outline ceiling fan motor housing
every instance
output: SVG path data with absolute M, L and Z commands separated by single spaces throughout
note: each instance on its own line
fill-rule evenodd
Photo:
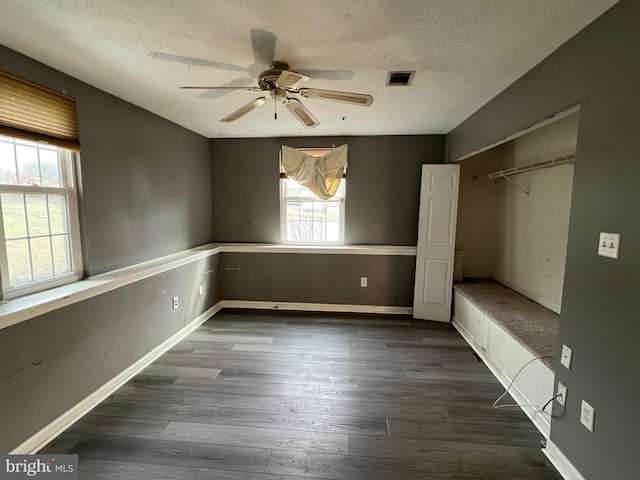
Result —
M 279 78 L 283 71 L 289 70 L 289 66 L 286 62 L 274 61 L 271 69 L 261 72 L 259 76 L 258 83 L 262 90 L 272 90 L 277 89 L 276 82 L 278 78 Z

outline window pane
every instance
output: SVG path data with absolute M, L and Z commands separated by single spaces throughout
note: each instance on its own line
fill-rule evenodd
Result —
M 71 243 L 77 227 L 74 217 L 70 217 L 69 202 L 73 197 L 61 192 L 52 193 L 33 193 L 22 190 L 20 186 L 24 186 L 33 191 L 32 185 L 54 189 L 64 187 L 65 171 L 73 175 L 72 156 L 62 149 L 45 144 L 0 135 L 0 183 L 14 185 L 11 192 L 0 193 L 0 208 L 2 216 L 7 257 L 0 260 L 8 271 L 8 282 L 13 288 L 5 292 L 11 296 L 29 291 L 30 283 L 42 280 L 55 280 L 56 276 L 74 272 L 74 268 L 81 269 L 81 264 Z
M 285 214 L 286 228 L 283 241 L 294 243 L 312 243 L 316 244 L 329 243 L 342 243 L 341 235 L 343 218 L 343 203 L 346 181 L 341 181 L 338 191 L 334 197 L 327 201 L 322 201 L 307 189 L 298 185 L 295 181 L 288 179 L 283 179 L 282 202 L 286 202 Z
M 6 242 L 7 250 L 9 276 L 10 284 L 15 285 L 32 281 L 31 274 L 28 240 L 11 240 Z
M 5 184 L 10 184 L 15 185 L 17 181 L 16 172 L 16 167 L 14 153 L 14 146 L 12 141 L 11 143 L 0 140 L 0 183 Z
M 3 219 L 6 239 L 23 238 L 27 236 L 26 221 L 24 206 L 23 195 L 21 194 L 9 194 L 3 193 L 1 196 Z
M 32 263 L 34 279 L 35 280 L 53 276 L 52 257 L 51 246 L 49 237 L 30 239 Z
M 42 180 L 41 185 L 44 186 L 50 186 L 54 187 L 61 186 L 58 153 L 56 149 L 46 148 L 40 147 L 39 151 L 40 155 L 40 167 Z
M 326 222 L 326 241 L 331 242 L 338 242 L 340 239 L 340 222 Z
M 70 242 L 69 235 L 52 236 L 53 257 L 54 263 L 54 272 L 56 275 L 69 272 L 72 270 L 71 257 Z
M 18 163 L 18 172 L 19 184 L 24 185 L 40 185 L 40 178 L 38 158 L 38 152 L 35 146 L 16 144 L 16 152 Z
M 300 190 L 302 187 L 294 181 L 286 179 L 285 180 L 285 187 L 286 189 L 285 196 L 290 197 L 300 196 Z
M 26 199 L 29 236 L 45 235 L 49 235 L 49 224 L 47 211 L 46 196 L 38 194 L 27 194 Z
M 66 197 L 63 195 L 48 195 L 49 216 L 50 222 L 51 234 L 56 234 L 69 233 L 68 213 L 66 203 Z

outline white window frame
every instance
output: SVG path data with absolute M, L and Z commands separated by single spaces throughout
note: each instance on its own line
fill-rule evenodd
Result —
M 9 299 L 66 284 L 82 279 L 83 272 L 78 203 L 77 185 L 75 173 L 75 163 L 78 159 L 78 152 L 57 147 L 60 171 L 61 187 L 46 187 L 34 185 L 22 185 L 0 184 L 0 193 L 35 194 L 49 194 L 62 195 L 66 197 L 67 215 L 69 226 L 71 265 L 71 271 L 50 277 L 12 286 L 10 282 L 4 225 L 4 217 L 0 198 L 0 273 L 2 281 L 2 292 L 5 299 Z
M 342 178 L 339 189 L 336 196 L 341 192 L 343 194 L 339 197 L 339 213 L 340 217 L 339 228 L 339 240 L 334 242 L 328 241 L 315 242 L 311 241 L 309 242 L 294 240 L 288 240 L 287 211 L 287 202 L 289 199 L 301 202 L 324 202 L 316 196 L 300 197 L 286 197 L 286 182 L 289 181 L 293 182 L 294 180 L 282 178 L 283 170 L 281 159 L 282 159 L 282 152 L 280 149 L 280 171 L 281 175 L 280 182 L 280 225 L 281 245 L 288 245 L 315 246 L 344 246 L 345 216 L 346 188 L 346 175 Z M 314 150 L 332 150 L 332 148 L 297 148 L 303 152 L 310 152 Z M 327 201 L 335 201 L 333 198 Z

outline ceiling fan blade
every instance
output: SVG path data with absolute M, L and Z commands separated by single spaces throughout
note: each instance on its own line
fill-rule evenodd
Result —
M 286 89 L 294 87 L 299 82 L 308 80 L 310 77 L 291 71 L 283 70 L 279 77 L 277 79 L 275 83 L 278 87 Z
M 243 67 L 237 65 L 190 57 L 176 55 L 153 51 L 150 51 L 147 55 L 152 58 L 172 62 L 195 66 L 207 67 L 231 71 L 246 71 Z
M 307 76 L 313 79 L 340 80 L 351 80 L 354 76 L 354 71 L 350 70 L 319 70 L 305 69 L 303 70 L 297 70 L 298 72 Z
M 253 91 L 262 91 L 262 89 L 258 87 L 253 87 L 231 86 L 181 86 L 180 89 L 189 89 L 212 90 L 227 90 L 234 91 L 232 90 Z
M 370 106 L 373 102 L 373 96 L 366 94 L 356 93 L 308 88 L 303 88 L 298 90 L 298 93 L 304 97 L 309 98 L 322 99 L 348 103 L 363 106 Z
M 318 121 L 311 113 L 301 102 L 296 99 L 292 98 L 285 98 L 283 102 L 286 108 L 306 127 L 311 128 L 315 127 L 319 125 Z
M 253 100 L 220 120 L 222 122 L 231 122 L 236 120 L 249 113 L 249 112 L 262 105 L 268 100 L 268 97 L 260 97 Z
M 244 77 L 237 79 L 233 80 L 223 85 L 224 89 L 211 89 L 203 92 L 196 95 L 197 98 L 208 100 L 216 99 L 220 97 L 228 94 L 240 87 L 242 88 L 250 85 L 254 82 L 252 77 Z
M 276 35 L 267 31 L 259 29 L 251 29 L 250 32 L 251 41 L 253 49 L 255 63 L 262 65 L 267 68 L 270 67 L 273 62 L 276 42 Z

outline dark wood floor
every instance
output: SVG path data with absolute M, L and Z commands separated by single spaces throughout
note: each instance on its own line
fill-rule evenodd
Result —
M 451 326 L 398 317 L 327 315 L 275 312 L 226 311 L 219 313 L 50 444 L 42 453 L 74 453 L 80 456 L 80 479 L 268 480 L 321 479 L 455 479 L 508 480 L 561 479 L 540 451 L 542 437 L 520 410 L 494 410 L 490 405 L 504 390 Z

